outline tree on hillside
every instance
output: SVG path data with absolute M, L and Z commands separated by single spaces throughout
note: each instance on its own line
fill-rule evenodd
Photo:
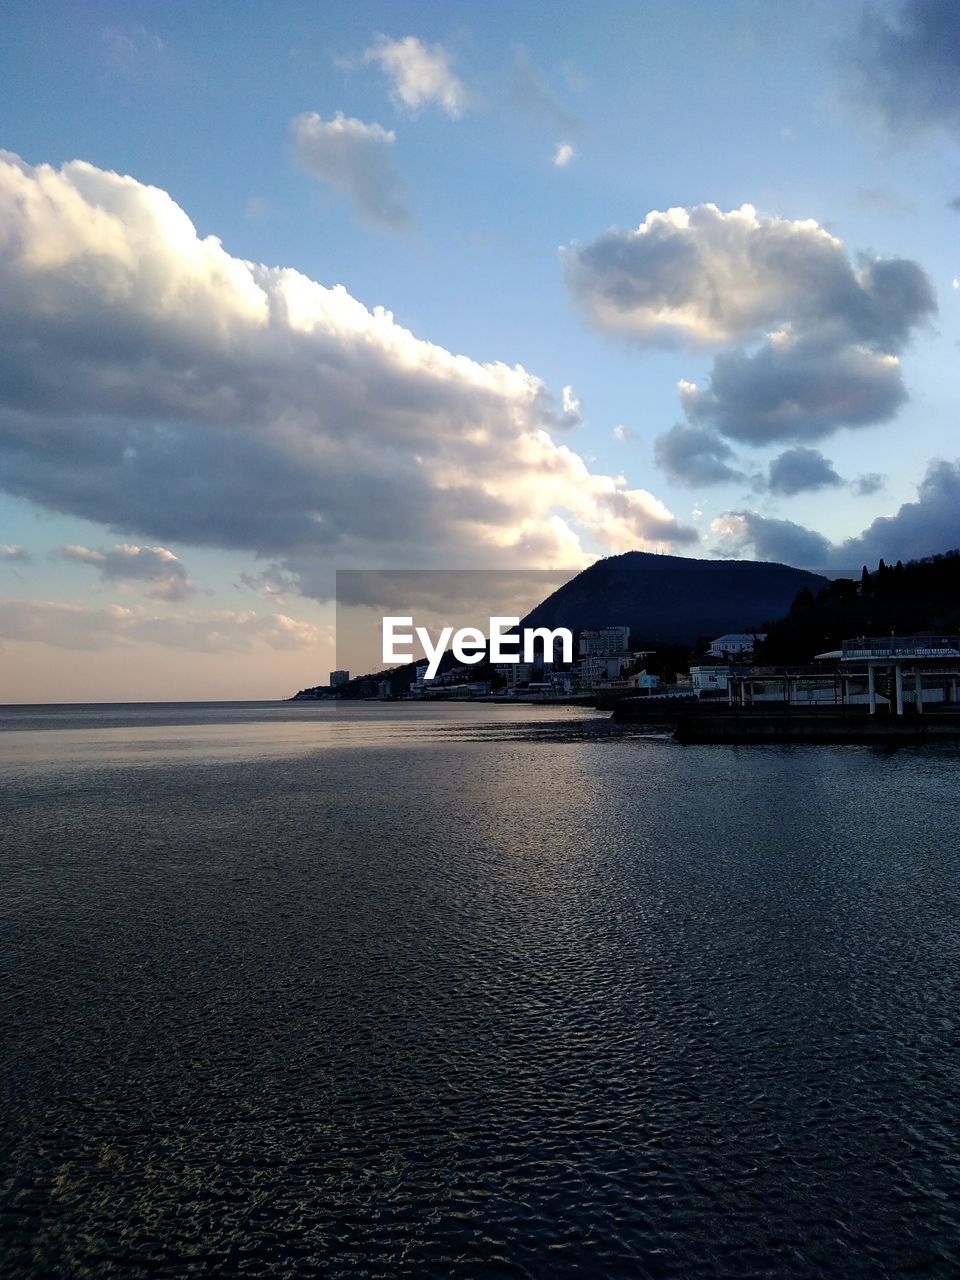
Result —
M 941 632 L 945 634 L 960 632 L 960 550 L 953 551 L 890 567 L 881 559 L 872 574 L 865 566 L 858 583 L 851 579 L 834 579 L 815 595 L 806 587 L 798 593 L 786 617 L 768 622 L 761 660 L 771 663 L 796 663 L 809 661 L 816 653 L 838 648 L 845 639 L 872 634 Z

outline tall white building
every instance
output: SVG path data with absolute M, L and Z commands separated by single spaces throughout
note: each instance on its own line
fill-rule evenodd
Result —
M 427 679 L 428 661 L 422 661 L 415 666 L 415 681 L 409 685 L 410 694 L 414 696 L 423 696 L 431 683 Z
M 631 628 L 624 626 L 608 626 L 600 629 L 582 631 L 580 635 L 579 650 L 581 659 L 586 656 L 628 653 Z

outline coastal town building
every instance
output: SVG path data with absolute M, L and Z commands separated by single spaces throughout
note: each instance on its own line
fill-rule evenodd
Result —
M 573 669 L 549 671 L 549 680 L 552 693 L 556 696 L 569 696 L 574 690 L 578 682 L 578 672 Z
M 350 675 L 348 670 L 336 670 L 330 672 L 330 678 L 329 683 L 331 688 L 339 688 L 349 683 Z
M 720 659 L 727 658 L 747 658 L 753 655 L 757 641 L 765 640 L 765 633 L 732 633 L 723 635 L 711 641 L 709 648 L 709 656 Z
M 857 637 L 843 642 L 842 648 L 815 655 L 820 667 L 812 671 L 766 668 L 754 668 L 730 675 L 728 683 L 728 702 L 742 706 L 776 703 L 794 706 L 828 705 L 838 706 L 865 706 L 871 716 L 881 712 L 901 716 L 960 705 L 960 637 L 923 636 L 893 636 L 876 638 Z
M 454 699 L 465 699 L 488 696 L 491 691 L 490 681 L 468 681 L 457 684 L 452 684 L 442 689 L 442 696 Z
M 437 674 L 432 683 L 440 686 L 460 684 L 471 681 L 474 674 L 474 668 L 467 666 L 456 666 Z
M 430 683 L 427 679 L 428 662 L 424 661 L 417 664 L 415 668 L 415 680 L 409 685 L 409 692 L 411 697 L 424 697 Z
M 881 701 L 886 701 L 897 716 L 902 716 L 909 708 L 921 713 L 927 705 L 946 704 L 957 705 L 960 688 L 960 636 L 892 636 L 875 638 L 859 637 L 844 641 L 840 653 L 840 678 L 849 681 L 864 667 L 866 674 L 866 700 L 871 714 L 875 714 Z
M 602 655 L 625 654 L 629 650 L 630 628 L 625 626 L 608 626 L 603 628 L 581 631 L 579 639 L 579 657 Z
M 692 690 L 698 695 L 723 693 L 727 691 L 731 668 L 727 665 L 704 665 L 690 666 L 690 682 Z
M 613 680 L 618 680 L 633 664 L 633 657 L 628 653 L 620 654 L 598 654 L 581 657 L 580 668 L 580 687 L 586 689 L 593 688 L 602 683 Z
M 660 679 L 657 675 L 649 673 L 644 670 L 625 677 L 608 681 L 594 687 L 599 693 L 608 694 L 642 694 L 648 696 L 658 691 L 660 687 Z
M 542 668 L 534 663 L 517 662 L 511 663 L 495 664 L 494 669 L 497 675 L 506 681 L 507 690 L 514 691 L 521 686 L 525 686 L 542 674 Z

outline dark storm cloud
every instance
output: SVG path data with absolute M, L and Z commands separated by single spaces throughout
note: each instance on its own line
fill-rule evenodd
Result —
M 750 205 L 725 213 L 712 204 L 652 213 L 634 230 L 612 229 L 590 244 L 571 246 L 562 252 L 569 292 L 591 326 L 639 345 L 721 346 L 705 386 L 680 382 L 681 399 L 691 421 L 752 445 L 822 438 L 842 426 L 861 426 L 890 419 L 907 397 L 897 358 L 915 331 L 937 310 L 934 290 L 916 262 L 863 255 L 852 261 L 844 244 L 815 223 L 760 216 Z
M 741 350 L 717 355 L 706 388 L 681 383 L 681 401 L 691 421 L 706 423 L 729 437 L 757 446 L 776 441 L 817 440 L 832 434 L 839 426 L 861 427 L 891 419 L 908 398 L 898 359 L 858 344 L 832 343 L 823 334 L 799 338 L 789 335 L 765 343 L 751 354 Z
M 673 481 L 692 487 L 696 487 L 744 479 L 743 473 L 731 466 L 730 461 L 734 456 L 732 448 L 713 431 L 699 427 L 679 423 L 657 437 L 654 443 L 655 461 Z
M 802 446 L 784 452 L 770 462 L 767 485 L 770 491 L 790 496 L 802 492 L 814 491 L 827 487 L 835 487 L 844 483 L 830 461 L 819 451 Z
M 936 298 L 932 285 L 921 267 L 915 261 L 903 259 L 862 260 L 857 276 L 857 289 L 849 296 L 849 308 L 838 308 L 836 319 L 847 328 L 850 339 L 867 343 L 878 350 L 894 353 L 903 350 L 917 326 L 931 317 L 937 310 Z
M 929 463 L 925 477 L 918 487 L 917 501 L 902 504 L 894 515 L 879 517 L 860 535 L 841 544 L 835 560 L 844 562 L 853 556 L 866 563 L 874 563 L 881 557 L 892 560 L 917 558 L 960 547 L 960 461 L 933 460 Z
M 936 311 L 933 290 L 918 264 L 904 260 L 875 260 L 862 266 L 852 287 L 850 279 L 839 275 L 822 293 L 823 315 L 814 323 L 806 315 L 793 318 L 752 352 L 739 348 L 716 355 L 706 388 L 681 383 L 681 399 L 691 420 L 706 422 L 731 438 L 759 445 L 767 442 L 820 439 L 843 427 L 862 427 L 891 419 L 908 399 L 898 356 L 916 326 Z
M 822 535 L 793 522 L 764 516 L 750 511 L 728 511 L 711 523 L 721 539 L 720 548 L 722 554 L 750 555 L 759 560 L 770 561 L 802 567 L 810 567 L 827 564 L 831 548 L 829 540 Z
M 712 522 L 712 529 L 719 538 L 719 553 L 752 554 L 761 559 L 775 559 L 801 567 L 834 566 L 847 568 L 852 564 L 875 564 L 878 560 L 915 559 L 960 547 L 960 461 L 933 460 L 929 463 L 925 477 L 919 484 L 916 501 L 902 504 L 895 514 L 877 518 L 859 535 L 833 545 L 820 534 L 792 522 L 774 519 L 749 511 L 728 511 Z

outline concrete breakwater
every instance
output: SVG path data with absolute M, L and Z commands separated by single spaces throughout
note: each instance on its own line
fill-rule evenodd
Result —
M 933 711 L 896 716 L 880 713 L 872 716 L 862 707 L 827 707 L 807 708 L 772 706 L 747 708 L 717 704 L 680 704 L 673 708 L 646 708 L 639 701 L 623 702 L 613 709 L 614 719 L 621 721 L 673 726 L 675 741 L 686 744 L 775 743 L 841 744 L 846 743 L 883 744 L 919 743 L 947 739 L 960 740 L 960 711 Z

